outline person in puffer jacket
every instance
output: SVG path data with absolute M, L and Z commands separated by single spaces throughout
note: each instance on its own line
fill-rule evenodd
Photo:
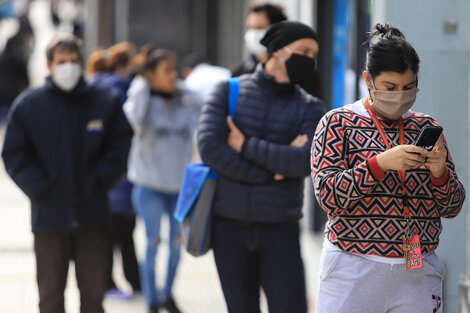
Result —
M 172 51 L 158 49 L 150 54 L 144 65 L 143 74 L 136 77 L 131 84 L 124 110 L 134 132 L 128 165 L 128 178 L 134 185 L 132 193 L 132 203 L 145 225 L 147 239 L 145 259 L 141 268 L 141 277 L 142 289 L 149 308 L 149 312 L 158 312 L 162 307 L 171 313 L 180 313 L 172 296 L 172 288 L 180 258 L 181 232 L 179 224 L 173 217 L 178 193 L 186 164 L 191 161 L 193 154 L 193 138 L 202 103 L 200 99 L 195 93 L 179 87 L 177 83 L 176 56 Z M 155 272 L 155 262 L 158 246 L 161 241 L 160 232 L 160 223 L 162 215 L 168 215 L 170 223 L 168 241 L 169 248 L 168 265 L 165 284 L 159 298 L 157 294 Z
M 298 84 L 312 78 L 315 70 L 315 58 L 318 52 L 317 36 L 312 28 L 297 22 L 280 22 L 270 27 L 261 42 L 268 50 L 268 62 L 259 65 L 253 74 L 244 75 L 239 78 L 239 94 L 234 120 L 227 117 L 228 83 L 220 83 L 204 105 L 198 125 L 198 146 L 203 162 L 218 171 L 219 177 L 215 198 L 211 239 L 217 268 L 229 313 L 259 312 L 259 291 L 261 285 L 265 292 L 270 312 L 306 313 L 307 309 L 304 272 L 300 253 L 299 232 L 299 220 L 302 216 L 304 179 L 309 173 L 309 147 L 317 123 L 324 114 L 323 103 L 318 99 L 306 93 Z
M 109 266 L 108 258 L 109 236 L 109 206 L 107 192 L 118 180 L 125 171 L 132 134 L 132 130 L 124 114 L 118 97 L 105 88 L 87 83 L 82 74 L 82 56 L 81 41 L 73 35 L 58 35 L 51 40 L 46 50 L 49 74 L 43 86 L 25 91 L 17 97 L 9 114 L 8 123 L 2 155 L 6 170 L 13 180 L 31 201 L 31 222 L 34 235 L 34 243 L 40 312 L 64 312 L 64 294 L 70 260 L 74 260 L 77 285 L 80 291 L 81 312 L 104 313 L 102 301 L 106 285 L 106 276 Z

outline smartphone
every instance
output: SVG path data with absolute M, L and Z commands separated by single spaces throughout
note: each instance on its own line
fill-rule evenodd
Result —
M 424 126 L 426 127 L 422 128 L 420 133 L 417 138 L 415 142 L 415 145 L 423 148 L 429 151 L 431 151 L 439 138 L 443 130 L 444 129 L 440 126 Z

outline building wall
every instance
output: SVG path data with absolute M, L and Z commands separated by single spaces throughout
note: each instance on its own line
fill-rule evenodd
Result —
M 374 22 L 388 22 L 399 28 L 416 49 L 421 59 L 421 66 L 419 76 L 419 86 L 420 90 L 414 110 L 432 115 L 444 128 L 444 134 L 449 145 L 451 154 L 455 162 L 458 175 L 468 189 L 469 129 L 469 99 L 468 88 L 469 84 L 470 10 L 470 0 L 375 0 L 374 5 Z M 468 229 L 468 204 L 464 208 L 458 217 L 452 220 L 444 220 L 440 244 L 437 252 L 445 264 L 447 272 L 444 285 L 444 311 L 449 313 L 458 312 L 458 281 L 461 274 L 467 273 L 469 259 L 467 255 L 469 250 Z M 455 21 L 457 25 L 456 32 L 445 32 L 445 23 Z

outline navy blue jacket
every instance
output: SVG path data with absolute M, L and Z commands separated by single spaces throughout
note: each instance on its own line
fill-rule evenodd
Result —
M 131 195 L 133 184 L 128 181 L 125 174 L 108 193 L 108 198 L 111 211 L 114 213 L 122 214 L 132 216 L 136 214 L 131 201 Z M 127 91 L 132 80 L 130 77 L 125 76 L 112 72 L 97 72 L 89 80 L 89 84 L 97 84 L 115 93 L 121 101 L 122 106 L 127 99 Z
M 303 200 L 303 180 L 310 172 L 310 146 L 317 123 L 324 114 L 322 101 L 308 94 L 298 86 L 291 84 L 280 84 L 265 72 L 260 64 L 253 74 L 244 75 L 239 78 L 240 89 L 235 116 L 236 125 L 246 137 L 242 152 L 238 153 L 227 144 L 228 129 L 226 121 L 227 112 L 228 82 L 221 83 L 216 87 L 203 108 L 198 127 L 198 145 L 201 157 L 204 163 L 216 169 L 220 175 L 215 197 L 214 215 L 249 222 L 285 222 L 299 219 L 302 215 L 301 211 Z M 308 134 L 309 141 L 303 148 L 290 147 L 290 143 L 300 134 Z M 278 181 L 274 180 L 275 173 L 283 175 L 285 179 Z
M 117 73 L 111 72 L 98 72 L 92 76 L 89 80 L 90 84 L 98 84 L 111 90 L 116 93 L 123 104 L 127 99 L 127 91 L 132 81 L 131 77 L 124 76 Z
M 31 219 L 33 232 L 58 232 L 71 230 L 73 226 L 84 227 L 106 225 L 109 213 L 107 191 L 125 172 L 132 131 L 123 113 L 121 103 L 117 97 L 107 90 L 100 87 L 88 84 L 82 79 L 74 90 L 67 93 L 58 88 L 48 77 L 44 86 L 22 93 L 15 101 L 10 113 L 2 155 L 7 172 L 31 200 Z

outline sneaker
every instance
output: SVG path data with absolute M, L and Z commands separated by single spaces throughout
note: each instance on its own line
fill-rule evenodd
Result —
M 131 298 L 132 298 L 132 294 L 129 294 L 120 290 L 116 288 L 112 288 L 114 289 L 110 289 L 105 292 L 105 297 L 110 298 L 123 300 L 127 300 Z
M 168 297 L 162 304 L 162 307 L 168 311 L 170 313 L 181 313 L 181 312 L 178 307 L 177 307 L 175 302 L 173 298 L 172 297 Z

